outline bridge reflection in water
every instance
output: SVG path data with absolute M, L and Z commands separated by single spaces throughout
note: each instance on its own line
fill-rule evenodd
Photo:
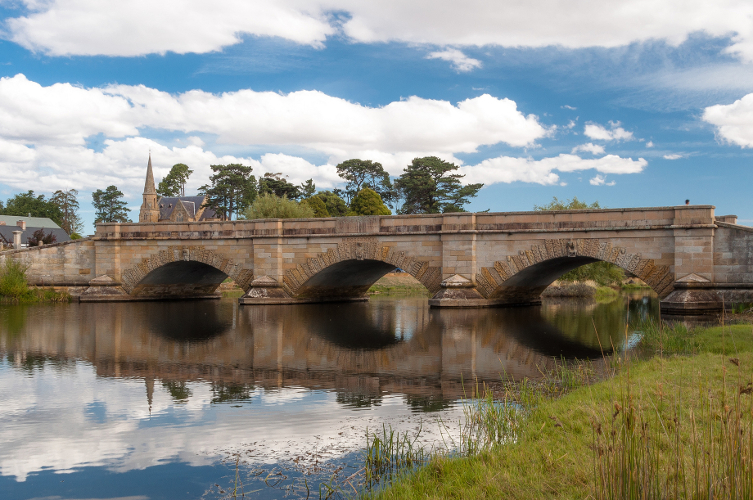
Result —
M 463 396 L 462 381 L 499 381 L 501 376 L 537 378 L 559 357 L 580 358 L 596 357 L 624 344 L 625 322 L 658 315 L 658 301 L 639 294 L 607 304 L 579 304 L 549 301 L 540 307 L 504 309 L 429 309 L 425 299 L 374 299 L 369 303 L 351 303 L 239 308 L 236 301 L 204 302 L 78 304 L 0 308 L 0 349 L 17 365 L 30 365 L 47 360 L 82 360 L 93 364 L 99 377 L 135 377 L 145 379 L 148 400 L 152 397 L 154 382 L 159 381 L 178 402 L 191 397 L 185 382 L 202 381 L 211 383 L 218 401 L 240 398 L 255 386 L 267 388 L 290 386 L 338 391 L 344 404 L 367 405 L 387 392 L 408 395 L 421 405 L 440 400 L 450 401 Z

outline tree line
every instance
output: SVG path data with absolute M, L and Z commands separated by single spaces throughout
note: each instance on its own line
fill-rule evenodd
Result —
M 270 218 L 337 217 L 347 216 L 460 212 L 478 192 L 484 184 L 461 185 L 462 175 L 457 172 L 458 166 L 436 157 L 415 158 L 394 181 L 380 163 L 369 160 L 351 159 L 336 165 L 338 174 L 346 184 L 343 189 L 317 190 L 312 178 L 299 185 L 293 184 L 281 173 L 265 173 L 257 178 L 252 167 L 239 164 L 211 165 L 212 174 L 208 183 L 199 188 L 199 195 L 206 196 L 206 206 L 214 210 L 221 220 Z M 0 200 L 0 214 L 51 218 L 73 238 L 81 234 L 83 226 L 79 213 L 78 191 L 74 189 L 56 191 L 49 199 L 30 191 L 15 195 L 4 204 Z M 92 204 L 95 210 L 95 222 L 129 222 L 129 211 L 122 192 L 114 185 L 92 192 Z M 157 187 L 158 194 L 167 197 L 185 196 L 185 185 L 193 171 L 187 165 L 180 163 L 173 166 Z
M 461 185 L 462 175 L 457 172 L 458 166 L 435 157 L 415 158 L 393 182 L 381 164 L 370 160 L 350 159 L 336 166 L 338 174 L 346 183 L 343 189 L 317 191 L 312 178 L 297 186 L 280 173 L 266 173 L 257 179 L 252 173 L 252 167 L 235 164 L 210 166 L 213 172 L 209 184 L 200 187 L 200 194 L 207 196 L 207 205 L 216 211 L 221 218 L 230 220 L 234 216 L 247 219 L 296 217 L 332 217 L 368 215 L 410 214 L 429 213 L 462 212 L 484 184 Z

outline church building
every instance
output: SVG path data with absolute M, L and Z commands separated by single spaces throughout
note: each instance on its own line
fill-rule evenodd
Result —
M 215 211 L 205 206 L 206 196 L 163 197 L 158 195 L 155 186 L 151 158 L 149 154 L 145 186 L 142 205 L 140 209 L 139 222 L 143 223 L 154 222 L 190 222 L 219 220 Z

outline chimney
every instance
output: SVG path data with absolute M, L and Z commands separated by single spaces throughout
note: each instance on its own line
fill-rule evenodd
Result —
M 6 222 L 4 221 L 0 221 L 0 226 L 5 226 L 6 224 Z
M 16 225 L 20 227 L 22 231 L 25 231 L 26 229 L 26 221 L 22 220 L 18 220 Z
M 23 232 L 24 231 L 13 231 L 14 249 L 20 249 L 21 247 L 21 239 Z

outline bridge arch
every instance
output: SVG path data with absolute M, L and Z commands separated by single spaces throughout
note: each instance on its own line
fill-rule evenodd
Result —
M 548 239 L 542 244 L 531 245 L 530 250 L 520 250 L 517 255 L 509 255 L 504 259 L 495 262 L 493 267 L 483 267 L 476 277 L 478 291 L 487 299 L 502 299 L 510 303 L 528 303 L 536 301 L 545 288 L 563 274 L 582 265 L 600 261 L 610 262 L 637 276 L 645 282 L 663 299 L 674 290 L 675 277 L 668 266 L 655 264 L 654 259 L 643 259 L 639 253 L 631 253 L 625 248 L 615 245 L 608 241 L 595 239 Z
M 409 273 L 421 283 L 433 294 L 440 290 L 442 275 L 441 267 L 431 265 L 431 261 L 409 255 L 393 246 L 380 244 L 376 238 L 345 238 L 334 248 L 310 258 L 303 264 L 298 264 L 295 268 L 287 270 L 283 278 L 282 287 L 289 296 L 298 298 L 319 297 L 362 297 L 374 283 L 385 274 L 396 268 L 400 268 Z
M 253 271 L 246 269 L 240 264 L 218 252 L 199 246 L 170 246 L 145 259 L 122 273 L 122 287 L 129 295 L 140 296 L 157 296 L 161 297 L 203 295 L 213 293 L 226 277 L 233 279 L 237 285 L 247 291 L 253 279 Z

